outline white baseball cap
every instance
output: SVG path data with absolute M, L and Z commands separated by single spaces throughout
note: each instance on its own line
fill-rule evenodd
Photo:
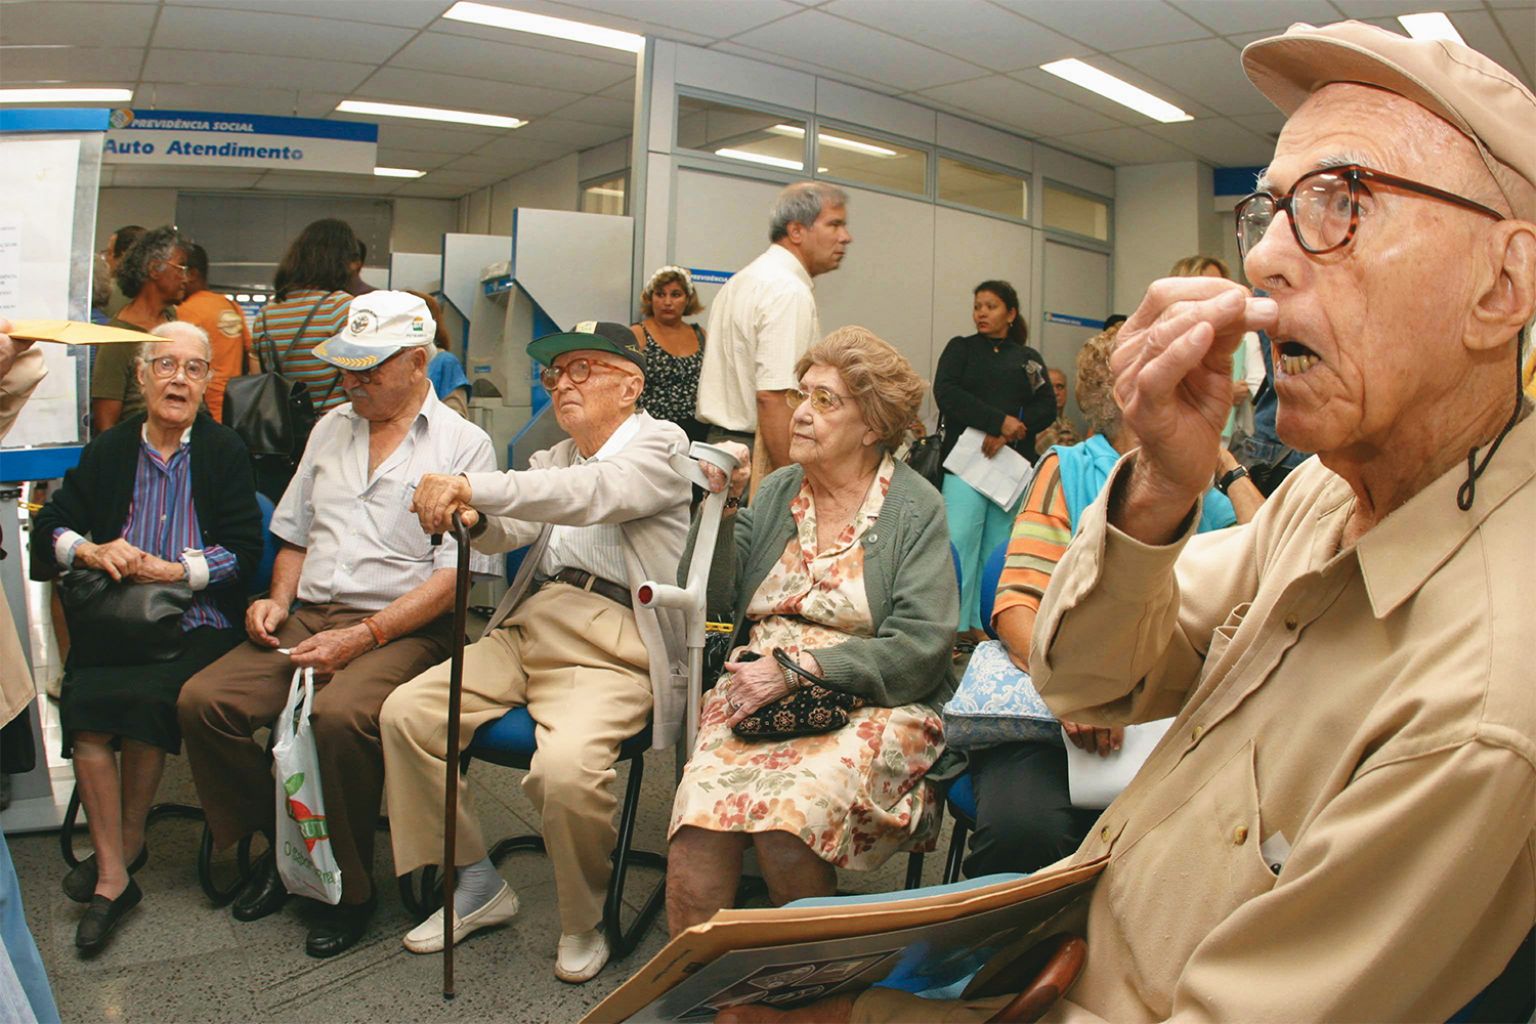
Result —
M 425 302 L 414 294 L 398 291 L 376 290 L 354 298 L 350 304 L 347 322 L 339 333 L 315 346 L 312 353 L 323 361 L 344 370 L 361 371 L 373 368 L 403 349 L 434 344 L 435 322 Z

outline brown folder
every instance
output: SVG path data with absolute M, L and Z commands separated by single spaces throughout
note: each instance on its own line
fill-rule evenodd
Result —
M 8 333 L 13 339 L 28 341 L 46 341 L 72 345 L 90 345 L 124 343 L 141 343 L 158 339 L 145 332 L 67 320 L 14 320 Z

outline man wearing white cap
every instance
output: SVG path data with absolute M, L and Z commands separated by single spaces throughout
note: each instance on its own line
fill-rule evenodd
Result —
M 1530 950 L 1511 963 L 1536 918 L 1536 706 L 1528 657 L 1531 607 L 1536 604 L 1536 426 L 1518 389 L 1519 339 L 1536 306 L 1536 96 L 1494 63 L 1455 42 L 1415 41 L 1357 22 L 1318 28 L 1301 25 L 1243 51 L 1248 77 L 1289 116 L 1270 165 L 1236 212 L 1247 276 L 1266 298 L 1230 282 L 1195 278 L 1157 281 L 1123 329 L 1114 361 L 1117 397 L 1142 446 L 1122 459 L 1053 577 L 1034 631 L 1033 681 L 1059 717 L 1105 726 L 1178 716 L 1137 777 L 1101 817 L 1072 861 L 1109 857 L 1086 909 L 1087 967 L 1047 1020 L 1332 1021 L 1451 1019 L 1510 965 L 1529 980 Z M 1231 354 L 1248 330 L 1266 330 L 1274 346 L 1281 440 L 1319 454 L 1296 469 L 1249 525 L 1194 538 L 1191 511 L 1211 481 L 1230 392 Z M 856 1020 L 984 1020 L 998 1003 L 937 1006 L 900 993 L 870 992 L 841 1010 Z
M 375 827 L 383 789 L 383 765 L 378 730 L 379 709 L 394 687 L 447 656 L 452 642 L 450 617 L 457 552 L 451 538 L 434 548 L 409 509 L 415 484 L 426 473 L 495 470 L 495 456 L 486 434 L 437 401 L 425 373 L 436 328 L 423 300 L 405 292 L 374 291 L 353 300 L 342 332 L 314 347 L 315 356 L 337 367 L 350 403 L 331 410 L 316 424 L 298 468 L 272 518 L 271 531 L 283 544 L 275 560 L 269 594 L 250 605 L 245 622 L 250 640 L 189 680 L 180 695 L 178 712 L 194 779 L 217 848 L 274 826 L 274 785 L 265 745 L 251 735 L 281 713 L 294 669 L 312 666 L 320 683 L 312 712 L 329 835 L 344 885 L 340 903 L 324 913 L 309 932 L 305 949 L 314 957 L 332 956 L 352 946 L 364 934 L 375 902 L 371 876 Z M 232 906 L 237 920 L 255 920 L 279 910 L 287 895 L 269 854 Z M 474 554 L 471 568 L 485 577 L 494 573 L 492 559 Z

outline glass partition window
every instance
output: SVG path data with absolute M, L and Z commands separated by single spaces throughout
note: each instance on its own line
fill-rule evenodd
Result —
M 1043 196 L 1043 224 L 1048 229 L 1058 230 L 1105 241 L 1109 240 L 1109 205 L 1107 201 L 1072 192 L 1046 184 Z
M 850 181 L 874 186 L 881 189 L 925 195 L 927 191 L 927 152 L 887 140 L 863 136 L 840 128 L 822 127 L 817 131 L 816 146 L 817 172 Z
M 723 157 L 780 169 L 804 172 L 805 122 L 786 116 L 732 106 L 696 97 L 680 96 L 678 101 L 677 142 L 678 147 L 707 152 Z
M 580 212 L 616 215 L 622 215 L 625 211 L 627 175 L 622 174 L 597 181 L 589 182 L 583 186 L 580 205 Z
M 1018 174 L 984 168 L 941 155 L 938 160 L 938 199 L 943 202 L 954 203 L 1015 218 L 1027 220 L 1029 213 L 1029 194 L 1027 178 Z

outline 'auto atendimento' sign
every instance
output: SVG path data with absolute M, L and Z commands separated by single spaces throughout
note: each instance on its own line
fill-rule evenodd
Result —
M 201 112 L 117 109 L 112 112 L 104 146 L 104 162 L 113 163 L 330 171 L 371 174 L 376 162 L 377 125 L 346 121 Z

